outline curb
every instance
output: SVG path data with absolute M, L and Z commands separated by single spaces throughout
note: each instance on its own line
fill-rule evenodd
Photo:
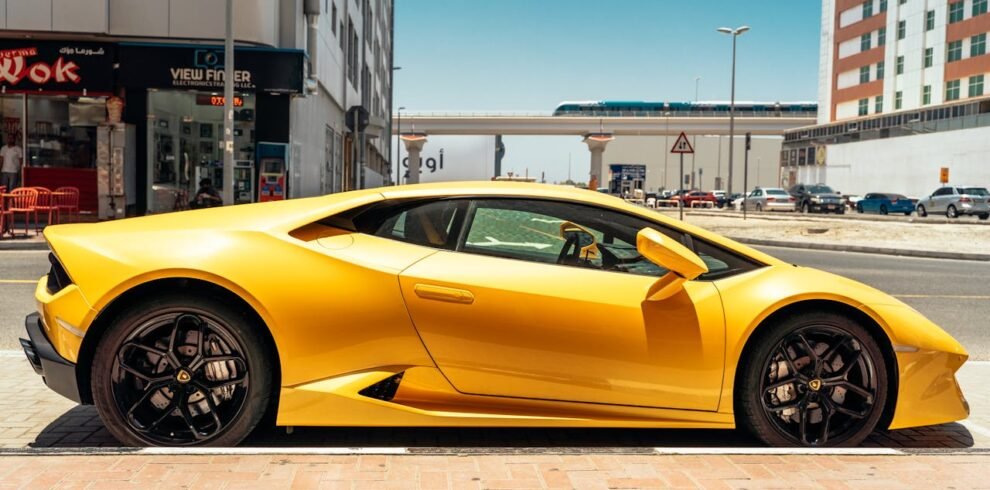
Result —
M 758 239 L 735 237 L 727 237 L 738 242 L 749 245 L 766 246 L 786 248 L 850 252 L 923 258 L 959 260 L 978 261 L 990 261 L 990 254 L 928 251 L 851 245 L 838 245 L 819 243 L 812 243 Z
M 47 242 L 43 241 L 23 241 L 11 240 L 9 241 L 5 240 L 0 242 L 0 251 L 44 251 L 49 249 Z

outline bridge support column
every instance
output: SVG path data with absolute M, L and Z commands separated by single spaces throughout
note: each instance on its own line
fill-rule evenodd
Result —
M 421 152 L 427 140 L 427 135 L 424 133 L 406 133 L 399 136 L 402 141 L 408 154 L 408 177 L 406 181 L 407 184 L 417 184 L 420 180 L 421 158 Z
M 590 176 L 588 186 L 589 189 L 594 190 L 601 186 L 604 171 L 603 166 L 603 154 L 608 143 L 615 139 L 611 133 L 590 133 L 584 136 L 584 141 L 588 146 L 591 156 Z

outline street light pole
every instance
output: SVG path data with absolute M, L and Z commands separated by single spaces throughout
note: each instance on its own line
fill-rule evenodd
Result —
M 234 203 L 234 139 L 233 131 L 234 91 L 234 53 L 233 30 L 233 0 L 226 0 L 226 24 L 224 58 L 224 106 L 223 115 L 224 123 L 223 146 L 223 163 L 222 200 L 224 205 L 230 205 Z
M 696 181 L 695 165 L 696 159 L 696 153 L 691 153 L 691 174 L 690 181 L 692 190 L 696 188 L 700 190 L 700 186 Z M 697 104 L 699 100 L 699 85 L 701 78 L 700 76 L 695 76 L 695 103 Z M 692 137 L 692 147 L 697 151 L 696 133 Z
M 397 149 L 396 176 L 396 185 L 401 185 L 402 166 L 401 155 L 402 148 L 401 131 L 401 111 L 407 109 L 403 106 L 398 108 L 397 113 L 397 132 L 396 145 Z
M 394 111 L 394 100 L 392 99 L 394 92 L 395 72 L 403 68 L 400 66 L 393 66 L 391 75 L 389 88 L 390 90 L 389 100 L 390 106 L 390 118 Z M 390 141 L 390 162 L 392 166 L 396 165 L 395 155 L 396 151 L 392 149 Z M 391 140 L 394 135 L 390 126 L 389 135 L 389 139 Z M 396 137 L 396 147 L 401 143 Z M 398 181 L 396 181 L 396 185 L 398 185 Z
M 736 59 L 737 37 L 751 29 L 747 26 L 743 26 L 733 29 L 724 27 L 717 29 L 717 31 L 732 36 L 732 62 L 731 85 L 730 114 L 730 131 L 729 154 L 729 168 L 727 192 L 730 196 L 732 194 L 734 145 L 735 90 L 736 70 Z

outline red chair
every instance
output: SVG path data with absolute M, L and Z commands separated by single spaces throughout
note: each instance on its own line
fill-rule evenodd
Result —
M 79 207 L 79 198 L 80 192 L 78 188 L 69 186 L 57 188 L 54 193 L 55 202 L 60 212 L 64 212 L 70 217 L 74 215 L 78 217 L 80 212 Z
M 38 193 L 37 201 L 35 207 L 36 211 L 35 216 L 35 228 L 36 234 L 40 234 L 40 225 L 38 217 L 39 214 L 47 214 L 46 222 L 46 226 L 53 224 L 57 224 L 60 220 L 60 210 L 55 201 L 51 190 L 44 187 L 33 187 Z
M 13 219 L 17 213 L 23 213 L 25 217 L 24 222 L 25 237 L 28 235 L 29 218 L 33 215 L 35 219 L 35 223 L 37 223 L 37 211 L 36 207 L 38 196 L 38 191 L 33 188 L 22 188 L 13 189 L 9 194 L 8 200 L 9 204 L 7 211 L 11 213 L 12 222 L 11 223 L 12 235 L 13 233 Z

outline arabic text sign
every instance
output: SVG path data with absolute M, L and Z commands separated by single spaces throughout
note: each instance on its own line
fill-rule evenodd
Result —
M 80 92 L 107 93 L 112 91 L 113 63 L 112 45 L 91 43 L 20 40 L 0 41 L 0 86 L 4 86 L 7 92 Z

